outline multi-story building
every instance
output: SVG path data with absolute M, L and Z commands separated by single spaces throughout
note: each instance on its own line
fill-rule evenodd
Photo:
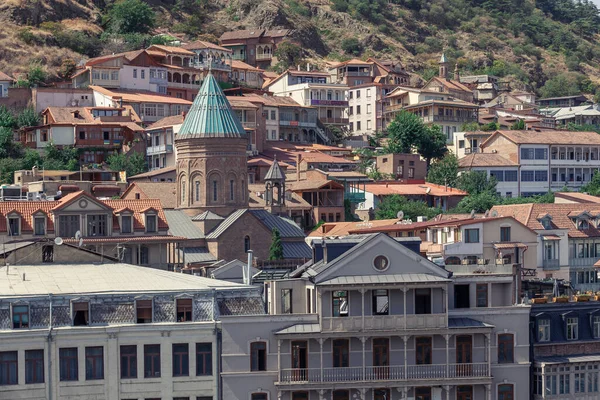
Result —
M 72 88 L 84 88 L 91 85 L 105 87 L 105 88 L 142 90 L 166 94 L 167 92 L 167 68 L 154 60 L 149 52 L 145 50 L 138 50 L 129 52 L 116 54 L 94 58 L 89 60 L 85 63 L 84 68 L 75 73 L 72 78 Z
M 600 280 L 597 275 L 597 268 L 593 265 L 600 260 L 600 233 L 598 229 L 598 205 L 593 203 L 586 204 L 565 203 L 561 204 L 531 204 L 495 206 L 491 210 L 501 216 L 511 216 L 538 233 L 538 244 L 536 270 L 538 277 L 561 279 L 570 282 L 575 289 L 581 291 L 598 291 L 600 287 Z
M 530 328 L 532 358 L 531 399 L 538 400 L 545 399 L 568 400 L 584 398 L 591 399 L 600 397 L 599 379 L 600 359 L 600 347 L 598 346 L 600 337 L 600 318 L 597 301 L 578 302 L 571 301 L 541 304 L 535 304 L 531 305 Z
M 175 165 L 176 153 L 174 146 L 174 140 L 184 120 L 184 115 L 175 115 L 175 116 L 163 118 L 148 126 L 145 130 L 147 137 L 147 145 L 146 152 L 149 169 L 153 170 Z
M 426 161 L 422 160 L 419 154 L 392 154 L 378 155 L 376 158 L 376 167 L 379 172 L 390 176 L 394 179 L 403 181 L 414 180 L 424 181 L 427 174 L 427 168 Z
M 506 85 L 499 81 L 498 76 L 488 75 L 473 75 L 469 76 L 459 76 L 459 82 L 468 88 L 473 89 L 473 101 L 480 105 L 490 101 L 497 96 L 498 93 L 504 89 L 506 89 Z
M 85 164 L 102 163 L 111 154 L 116 151 L 127 154 L 133 152 L 146 153 L 145 144 L 143 140 L 143 128 L 138 124 L 142 121 L 132 107 L 128 105 L 121 107 L 50 107 L 42 112 L 42 125 L 33 127 L 25 127 L 20 133 L 20 141 L 24 146 L 35 149 L 42 149 L 51 143 L 59 147 L 70 146 L 80 149 L 80 163 Z
M 537 99 L 536 103 L 540 108 L 544 108 L 551 107 L 549 108 L 558 107 L 575 107 L 580 106 L 586 103 L 591 102 L 582 94 L 578 95 L 559 97 Z
M 221 46 L 231 50 L 233 59 L 245 62 L 255 67 L 264 69 L 277 63 L 277 59 L 275 53 L 277 46 L 289 36 L 291 30 L 283 29 L 274 30 L 255 29 L 251 30 L 241 30 L 224 32 L 219 39 Z
M 348 85 L 333 83 L 328 83 L 329 74 L 325 72 L 292 70 L 288 70 L 270 82 L 267 89 L 278 96 L 290 97 L 300 104 L 306 106 L 314 106 L 318 111 L 318 117 L 320 122 L 325 125 L 333 125 L 346 130 L 349 123 L 348 116 Z
M 401 63 L 377 60 L 378 59 L 370 58 L 365 61 L 354 59 L 339 63 L 330 64 L 329 71 L 332 82 L 345 84 L 351 87 L 363 85 L 371 83 L 377 83 L 393 85 L 407 85 L 409 82 L 409 75 L 404 68 Z
M 467 156 L 477 161 L 476 165 L 478 170 L 486 170 L 489 175 L 495 177 L 498 182 L 503 182 L 500 194 L 504 196 L 508 193 L 512 196 L 527 196 L 546 193 L 567 187 L 571 190 L 576 190 L 591 180 L 593 175 L 600 167 L 600 137 L 596 132 L 534 131 L 496 131 L 487 139 L 479 145 L 482 153 Z M 508 168 L 499 168 L 501 157 L 507 160 L 505 164 Z M 470 162 L 461 161 L 461 168 L 468 169 Z M 515 166 L 518 171 L 515 176 Z
M 256 89 L 260 89 L 263 87 L 264 81 L 262 74 L 263 70 L 252 66 L 243 62 L 239 60 L 231 60 L 231 79 L 235 85 Z
M 84 251 L 74 246 L 47 244 L 41 248 L 32 264 L 12 264 L 4 267 L 0 301 L 0 362 L 2 366 L 0 377 L 0 397 L 4 399 L 156 399 L 220 399 L 219 380 L 221 344 L 221 325 L 219 321 L 222 316 L 264 313 L 262 297 L 256 288 L 224 281 L 109 262 L 99 254 Z
M 396 84 L 368 83 L 359 86 L 351 87 L 348 93 L 348 102 L 349 106 L 348 113 L 350 131 L 357 134 L 364 134 L 371 135 L 381 131 L 385 127 L 384 112 L 391 101 L 387 97 L 397 86 Z
M 517 185 L 519 172 L 519 164 L 497 153 L 471 153 L 458 160 L 459 173 L 470 171 L 479 171 L 484 173 L 489 177 L 494 177 L 496 180 L 496 191 L 498 195 L 508 198 L 517 197 L 521 194 L 515 189 L 518 189 Z M 477 139 L 472 138 L 473 141 Z
M 454 135 L 454 141 L 453 146 L 449 148 L 458 159 L 473 153 L 481 153 L 480 145 L 492 135 L 493 131 L 467 131 L 465 132 L 456 132 Z
M 512 271 L 498 270 L 483 275 L 464 268 L 451 273 L 417 254 L 419 238 L 403 239 L 406 246 L 382 233 L 349 239 L 315 242 L 312 260 L 282 279 L 268 281 L 265 286 L 268 315 L 223 317 L 222 393 L 225 398 L 301 400 L 312 399 L 342 400 L 359 399 L 389 400 L 410 399 L 428 400 L 473 399 L 502 400 L 527 398 L 529 394 L 529 306 L 515 306 L 515 277 Z
M 540 111 L 546 117 L 555 119 L 556 123 L 563 127 L 568 127 L 568 124 L 600 126 L 600 111 L 597 105 L 590 104 L 571 107 L 547 108 Z

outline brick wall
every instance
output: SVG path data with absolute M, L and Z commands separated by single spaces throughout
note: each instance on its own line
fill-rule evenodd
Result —
M 0 97 L 0 104 L 12 110 L 19 111 L 27 107 L 31 104 L 32 96 L 31 89 L 27 88 L 9 88 L 8 93 L 8 97 Z

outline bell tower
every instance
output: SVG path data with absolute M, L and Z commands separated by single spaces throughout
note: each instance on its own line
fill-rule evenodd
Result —
M 270 168 L 264 178 L 266 185 L 266 206 L 285 206 L 285 193 L 286 189 L 285 184 L 285 176 L 276 158 L 275 158 Z
M 448 62 L 446 57 L 444 53 L 443 53 L 440 59 L 439 64 L 439 78 L 443 79 L 447 79 L 448 77 Z

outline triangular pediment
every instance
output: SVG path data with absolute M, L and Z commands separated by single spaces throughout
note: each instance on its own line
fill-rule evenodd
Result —
M 340 277 L 357 276 L 372 276 L 418 274 L 430 275 L 441 280 L 447 279 L 449 275 L 447 271 L 384 234 L 377 234 L 365 240 L 335 259 L 328 262 L 326 268 L 321 269 L 315 278 L 315 284 Z
M 53 208 L 53 212 L 79 212 L 102 211 L 109 211 L 112 213 L 113 209 L 97 199 L 82 191 L 76 193 L 70 194 L 66 196 L 61 200 L 60 204 Z

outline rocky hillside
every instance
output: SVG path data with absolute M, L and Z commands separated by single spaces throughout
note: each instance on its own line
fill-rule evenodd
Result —
M 121 26 L 117 28 L 111 13 L 116 4 L 110 0 L 4 0 L 0 5 L 0 70 L 10 73 L 25 72 L 32 63 L 38 62 L 47 67 L 50 78 L 55 76 L 66 58 L 77 62 L 86 57 L 139 48 L 152 42 L 152 33 L 167 32 L 191 39 L 198 37 L 214 41 L 225 30 L 249 28 L 292 28 L 297 42 L 301 43 L 305 60 L 318 65 L 326 59 L 333 60 L 371 56 L 399 60 L 415 73 L 415 80 L 429 78 L 436 70 L 436 62 L 442 50 L 454 62 L 458 63 L 462 73 L 491 73 L 511 82 L 514 89 L 534 90 L 544 96 L 565 95 L 581 91 L 594 96 L 600 83 L 600 47 L 596 44 L 599 38 L 600 20 L 596 7 L 586 0 L 275 0 L 155 0 L 144 1 L 153 9 L 155 25 L 146 31 L 123 31 Z

